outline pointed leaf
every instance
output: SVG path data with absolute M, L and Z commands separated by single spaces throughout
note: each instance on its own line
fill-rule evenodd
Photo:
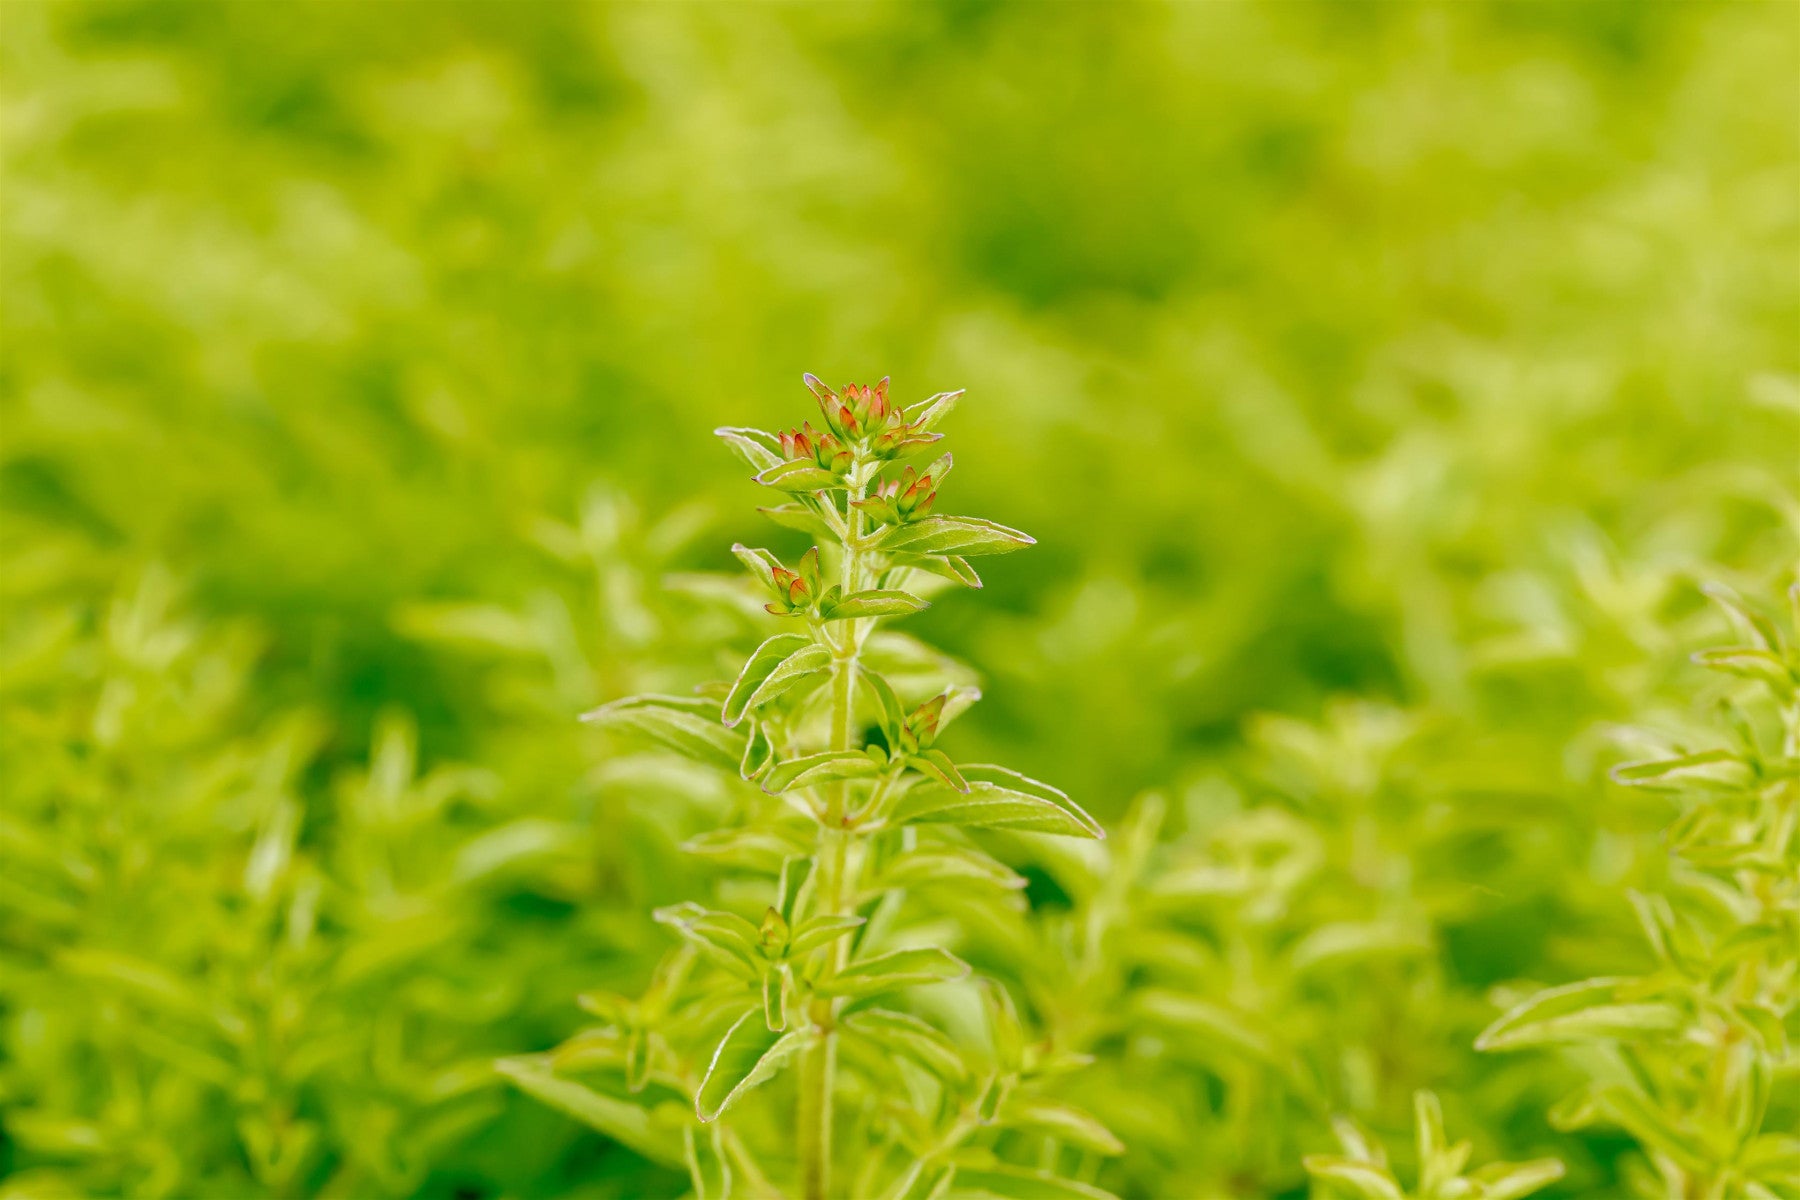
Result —
M 832 489 L 845 489 L 848 485 L 844 478 L 807 460 L 795 460 L 780 463 L 761 471 L 754 477 L 756 482 L 779 490 L 791 492 L 809 492 Z
M 1047 1098 L 1030 1096 L 1014 1091 L 1000 1108 L 999 1119 L 1000 1124 L 1047 1134 L 1071 1145 L 1103 1155 L 1112 1156 L 1123 1154 L 1126 1146 L 1094 1116 L 1073 1106 Z
M 1471 1173 L 1469 1178 L 1480 1185 L 1481 1190 L 1476 1194 L 1479 1200 L 1518 1200 L 1560 1180 L 1566 1172 L 1562 1163 L 1556 1159 L 1542 1159 L 1519 1164 L 1497 1163 L 1485 1166 Z
M 722 711 L 723 723 L 728 727 L 737 725 L 744 715 L 751 695 L 776 667 L 798 650 L 813 644 L 805 634 L 785 633 L 770 637 L 759 646 L 745 662 L 724 701 Z
M 696 761 L 737 770 L 743 757 L 745 742 L 744 736 L 721 726 L 715 702 L 702 700 L 695 703 L 679 697 L 641 696 L 613 702 L 582 714 L 581 721 L 609 729 L 630 731 L 646 736 Z
M 706 1130 L 700 1130 L 691 1124 L 683 1128 L 685 1159 L 693 1186 L 695 1200 L 728 1200 L 731 1194 L 732 1176 L 729 1162 L 724 1152 L 722 1128 L 716 1125 Z
M 915 1016 L 875 1007 L 854 1012 L 844 1018 L 842 1023 L 847 1032 L 867 1039 L 888 1053 L 906 1054 L 945 1081 L 959 1081 L 967 1077 L 968 1069 L 959 1050 L 942 1032 Z
M 777 1034 L 767 1028 L 760 1009 L 752 1009 L 743 1014 L 724 1035 L 714 1052 L 704 1078 L 696 1094 L 696 1113 L 701 1122 L 711 1122 L 727 1110 L 742 1094 L 773 1077 L 802 1046 L 808 1036 L 798 1031 Z
M 968 964 L 941 948 L 930 947 L 897 951 L 852 963 L 833 978 L 816 985 L 816 990 L 827 995 L 859 997 L 873 995 L 899 988 L 965 978 L 970 972 Z
M 1335 1156 L 1311 1155 L 1303 1160 L 1305 1169 L 1317 1178 L 1328 1181 L 1361 1200 L 1405 1200 L 1404 1193 L 1388 1171 L 1372 1164 Z
M 789 957 L 796 957 L 831 941 L 866 923 L 866 919 L 860 916 L 836 915 L 820 915 L 802 922 L 795 930 L 789 943 L 788 952 Z
M 753 712 L 797 690 L 807 690 L 821 682 L 834 661 L 830 650 L 820 645 L 812 644 L 795 651 L 776 666 L 748 697 L 747 706 Z
M 1540 991 L 1495 1020 L 1475 1041 L 1477 1051 L 1507 1050 L 1530 1046 L 1611 1038 L 1630 1038 L 1649 1033 L 1669 1032 L 1683 1025 L 1683 1013 L 1671 1004 L 1651 1002 L 1620 1003 L 1615 1000 L 1622 979 L 1602 978 Z
M 769 771 L 763 782 L 764 791 L 777 794 L 797 788 L 835 780 L 865 778 L 883 773 L 884 768 L 859 751 L 833 751 L 810 755 L 780 763 Z
M 986 764 L 963 765 L 960 772 L 970 787 L 967 794 L 935 781 L 921 781 L 909 789 L 896 806 L 892 819 L 897 823 L 945 823 L 971 827 L 1001 828 L 1078 837 L 1105 838 L 1101 825 L 1057 789 L 1009 770 Z
M 906 524 L 889 528 L 879 541 L 876 547 L 884 552 L 902 552 L 914 555 L 952 555 L 967 556 L 1010 552 L 1036 543 L 1034 539 L 1020 531 L 982 519 L 957 516 L 932 516 Z
M 821 604 L 822 619 L 830 621 L 869 617 L 910 615 L 929 607 L 928 602 L 907 592 L 899 590 L 871 590 L 849 594 L 829 605 Z
M 955 408 L 960 399 L 965 395 L 966 389 L 958 389 L 954 391 L 937 393 L 906 410 L 905 419 L 914 431 L 922 433 L 933 431 Z
M 498 1060 L 496 1069 L 522 1091 L 580 1121 L 655 1162 L 673 1167 L 681 1165 L 681 1147 L 673 1141 L 672 1132 L 654 1122 L 647 1111 L 636 1104 L 600 1093 L 578 1082 L 553 1075 L 539 1058 L 518 1057 Z
M 1093 1185 L 1019 1167 L 996 1163 L 979 1169 L 959 1165 L 954 1182 L 956 1195 L 1006 1200 L 1118 1200 L 1113 1194 Z
M 745 464 L 758 473 L 780 465 L 783 461 L 779 439 L 774 435 L 749 427 L 722 427 L 713 431 Z

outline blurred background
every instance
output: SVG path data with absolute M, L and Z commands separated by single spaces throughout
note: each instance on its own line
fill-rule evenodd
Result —
M 1692 585 L 1720 577 L 1759 594 L 1795 562 L 1800 350 L 1800 12 L 1790 3 L 1501 2 L 628 4 L 411 0 L 381 4 L 10 0 L 1 10 L 0 739 L 0 1167 L 15 1195 L 679 1195 L 684 1180 L 493 1085 L 488 1057 L 546 1046 L 579 1023 L 571 996 L 610 977 L 632 986 L 666 943 L 647 908 L 691 895 L 707 875 L 675 846 L 730 808 L 721 785 L 607 752 L 572 717 L 616 695 L 715 678 L 756 636 L 711 607 L 690 573 L 728 569 L 733 540 L 797 548 L 754 514 L 763 497 L 709 432 L 720 423 L 781 427 L 812 414 L 801 371 L 838 383 L 890 375 L 902 401 L 968 388 L 948 431 L 960 467 L 939 505 L 1025 528 L 1040 541 L 916 621 L 914 631 L 976 666 L 989 698 L 956 729 L 956 750 L 1054 781 L 1115 827 L 1147 788 L 1164 798 L 1163 844 L 1194 849 L 1247 813 L 1281 811 L 1351 857 L 1281 910 L 1271 956 L 1326 917 L 1371 913 L 1408 922 L 1407 952 L 1330 988 L 1234 996 L 1280 1014 L 1344 1107 L 1403 1138 L 1411 1086 L 1434 1086 L 1483 1152 L 1562 1154 L 1573 1194 L 1604 1194 L 1626 1146 L 1549 1131 L 1547 1067 L 1475 1058 L 1468 1046 L 1507 981 L 1562 982 L 1638 954 L 1623 893 L 1666 816 L 1606 798 L 1596 731 L 1681 706 L 1680 651 L 1713 630 Z M 1161 1113 L 1133 1110 L 1169 1054 L 1109 1029 L 1092 1095 L 1133 1150 L 1104 1179 L 1130 1196 L 1299 1194 L 1322 1120 L 1275 1121 L 1202 1046 Z M 1051 922 L 1088 899 L 1053 862 L 1033 869 L 1032 912 Z M 1399 794 L 1432 798 L 1384 808 L 1380 763 L 1422 729 Z M 1178 916 L 1214 952 L 1238 915 Z M 1369 819 L 1389 856 L 1366 871 Z M 1156 963 L 1119 966 L 1126 995 Z

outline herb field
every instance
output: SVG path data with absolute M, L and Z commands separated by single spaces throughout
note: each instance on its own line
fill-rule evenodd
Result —
M 1242 2 L 564 3 L 559 0 L 6 0 L 0 16 L 0 1200 L 317 1198 L 455 1200 L 1503 1200 L 1514 1197 L 1800 1200 L 1800 7 L 1786 0 Z

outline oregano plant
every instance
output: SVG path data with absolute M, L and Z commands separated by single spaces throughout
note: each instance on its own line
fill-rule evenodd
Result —
M 729 679 L 690 696 L 641 695 L 606 704 L 583 718 L 743 780 L 740 819 L 687 843 L 728 872 L 719 907 L 688 900 L 654 914 L 681 939 L 638 998 L 592 993 L 580 1002 L 599 1022 L 547 1054 L 505 1060 L 500 1067 L 518 1086 L 658 1161 L 685 1170 L 702 1200 L 734 1195 L 863 1196 L 910 1200 L 949 1195 L 1104 1197 L 1081 1178 L 1121 1145 L 1095 1118 L 1053 1096 L 1050 1081 L 1084 1061 L 1031 1038 L 1008 992 L 941 945 L 943 922 L 910 923 L 913 897 L 937 885 L 1016 900 L 1022 879 L 984 851 L 969 831 L 986 829 L 1100 839 L 1102 827 L 1058 789 L 1001 766 L 954 762 L 937 739 L 980 695 L 948 659 L 883 624 L 923 610 L 935 588 L 982 585 L 969 559 L 1023 549 L 1032 538 L 994 522 L 935 511 L 954 460 L 945 452 L 922 467 L 905 461 L 934 451 L 961 392 L 941 393 L 908 408 L 889 400 L 887 380 L 835 390 L 806 375 L 822 419 L 779 434 L 729 427 L 717 433 L 778 499 L 763 513 L 816 543 L 790 562 L 762 548 L 733 547 L 775 628 Z M 917 988 L 965 980 L 935 1007 L 957 1021 L 927 1021 L 907 999 Z
M 1716 725 L 1694 737 L 1660 741 L 1656 757 L 1617 766 L 1611 775 L 1618 784 L 1666 793 L 1674 818 L 1665 833 L 1669 862 L 1665 888 L 1630 896 L 1655 965 L 1643 974 L 1596 977 L 1539 991 L 1512 1007 L 1482 1034 L 1477 1047 L 1491 1051 L 1563 1047 L 1589 1068 L 1591 1080 L 1550 1112 L 1552 1123 L 1569 1130 L 1601 1125 L 1625 1130 L 1648 1159 L 1630 1180 L 1634 1194 L 1671 1200 L 1773 1199 L 1800 1195 L 1800 1137 L 1796 1136 L 1794 1020 L 1800 1009 L 1800 643 L 1782 636 L 1775 621 L 1727 587 L 1705 589 L 1728 613 L 1741 638 L 1737 644 L 1696 653 L 1693 660 L 1720 679 Z M 1796 633 L 1800 633 L 1799 584 L 1788 591 Z

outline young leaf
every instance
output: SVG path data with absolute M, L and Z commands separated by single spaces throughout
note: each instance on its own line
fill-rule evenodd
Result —
M 806 852 L 805 843 L 783 831 L 755 827 L 745 827 L 734 829 L 709 830 L 695 836 L 680 846 L 684 851 L 725 864 L 777 874 L 788 857 Z
M 825 518 L 802 502 L 759 508 L 760 512 L 778 525 L 801 532 L 821 541 L 836 540 L 842 536 L 842 531 L 832 526 Z
M 731 913 L 710 911 L 690 901 L 657 909 L 653 914 L 655 920 L 675 928 L 726 969 L 752 980 L 758 979 L 762 971 L 762 959 L 758 948 L 759 936 L 757 928 L 744 918 Z
M 835 976 L 816 985 L 816 990 L 827 995 L 862 997 L 905 987 L 965 978 L 970 970 L 968 964 L 941 948 L 931 947 L 897 951 L 853 963 Z
M 644 735 L 695 760 L 737 771 L 743 758 L 745 745 L 743 736 L 723 727 L 717 719 L 717 709 L 712 701 L 690 701 L 684 698 L 646 695 L 613 702 L 582 714 L 581 720 L 607 729 L 626 730 Z
M 831 653 L 825 646 L 810 644 L 795 651 L 775 667 L 747 698 L 746 707 L 753 712 L 798 689 L 807 688 L 820 682 L 820 678 L 830 667 L 833 661 Z
M 767 589 L 775 590 L 775 571 L 782 566 L 779 560 L 772 552 L 765 549 L 747 547 L 741 543 L 734 543 L 731 548 L 732 552 L 751 574 L 755 578 Z
M 889 556 L 893 566 L 919 570 L 976 589 L 980 589 L 984 586 L 979 575 L 966 559 L 958 555 L 927 555 L 896 553 Z
M 778 764 L 768 772 L 763 782 L 764 791 L 773 794 L 832 780 L 866 778 L 879 774 L 885 769 L 860 751 L 829 751 L 802 757 Z
M 1715 749 L 1662 760 L 1625 764 L 1613 768 L 1609 774 L 1615 782 L 1629 786 L 1677 785 L 1702 783 L 1727 785 L 1748 781 L 1748 770 L 1731 752 L 1723 749 Z
M 788 947 L 788 957 L 796 957 L 831 941 L 866 923 L 866 919 L 860 916 L 838 915 L 822 915 L 813 917 L 801 923 L 794 931 Z
M 978 1169 L 959 1165 L 954 1183 L 957 1193 L 1005 1200 L 1118 1200 L 1113 1194 L 1093 1185 L 1059 1177 L 1049 1173 L 996 1163 Z
M 722 1128 L 716 1125 L 706 1130 L 700 1130 L 690 1124 L 683 1128 L 684 1154 L 693 1187 L 695 1200 L 730 1200 L 732 1177 L 729 1161 L 724 1154 Z
M 809 461 L 795 460 L 780 463 L 762 471 L 754 477 L 756 482 L 779 490 L 791 492 L 810 492 L 833 489 L 845 489 L 848 485 L 844 478 Z
M 889 528 L 879 541 L 878 548 L 885 552 L 902 552 L 913 555 L 972 555 L 1006 553 L 1035 544 L 1035 539 L 1017 530 L 982 519 L 956 516 L 932 516 Z
M 935 781 L 921 781 L 909 789 L 896 806 L 892 819 L 897 823 L 945 823 L 971 827 L 989 827 L 1098 839 L 1106 837 L 1103 827 L 1059 790 L 1003 768 L 981 764 L 963 766 L 960 770 L 970 789 L 965 793 Z
M 760 645 L 745 662 L 724 701 L 722 711 L 722 722 L 729 727 L 736 726 L 745 714 L 751 695 L 782 662 L 799 650 L 813 644 L 805 634 L 785 633 L 770 637 Z
M 960 793 L 967 794 L 970 790 L 970 785 L 952 760 L 941 751 L 935 749 L 927 750 L 912 758 L 912 763 L 923 772 Z
M 967 1077 L 968 1070 L 958 1049 L 945 1035 L 929 1024 L 912 1015 L 875 1007 L 851 1013 L 842 1020 L 843 1027 L 849 1032 L 867 1039 L 887 1053 L 899 1053 L 907 1055 L 946 1081 L 959 1081 Z
M 1476 1040 L 1475 1047 L 1482 1051 L 1515 1049 L 1528 1046 L 1645 1035 L 1679 1029 L 1683 1019 L 1680 1010 L 1666 1003 L 1618 1003 L 1615 999 L 1623 979 L 1601 978 L 1540 991 L 1498 1018 Z
M 741 460 L 754 471 L 759 473 L 780 465 L 783 461 L 778 438 L 766 432 L 746 427 L 722 427 L 713 431 Z
M 931 432 L 953 411 L 966 390 L 959 389 L 951 392 L 937 393 L 908 410 L 907 419 L 913 430 L 920 433 Z
M 1566 1172 L 1562 1163 L 1555 1159 L 1543 1159 L 1519 1164 L 1495 1163 L 1479 1168 L 1467 1177 L 1481 1188 L 1476 1194 L 1480 1200 L 1518 1200 L 1560 1180 Z
M 1077 1108 L 1048 1098 L 1031 1096 L 1015 1091 L 1008 1096 L 999 1113 L 999 1123 L 1049 1135 L 1069 1144 L 1101 1155 L 1114 1156 L 1125 1153 L 1125 1145 L 1096 1118 Z
M 1313 1176 L 1327 1181 L 1360 1200 L 1405 1200 L 1404 1193 L 1389 1171 L 1373 1164 L 1336 1156 L 1310 1155 L 1303 1160 L 1304 1168 Z
M 581 1083 L 553 1075 L 538 1058 L 517 1057 L 498 1060 L 494 1067 L 521 1090 L 575 1118 L 651 1160 L 675 1168 L 682 1164 L 681 1148 L 672 1138 L 672 1131 L 653 1121 L 649 1113 L 639 1105 L 599 1093 Z
M 738 1018 L 721 1040 L 713 1054 L 695 1099 L 696 1114 L 702 1123 L 709 1123 L 724 1113 L 743 1093 L 773 1077 L 803 1045 L 808 1035 L 798 1031 L 777 1034 L 767 1028 L 760 1009 L 751 1009 Z
M 821 602 L 821 618 L 828 621 L 868 617 L 909 615 L 923 610 L 930 606 L 927 602 L 907 592 L 898 590 L 873 590 L 849 594 L 828 604 Z
M 1024 889 L 1028 881 L 999 861 L 972 848 L 951 846 L 915 849 L 897 857 L 878 872 L 868 885 L 871 892 L 942 884 L 960 885 L 972 882 L 981 882 L 1012 890 Z

